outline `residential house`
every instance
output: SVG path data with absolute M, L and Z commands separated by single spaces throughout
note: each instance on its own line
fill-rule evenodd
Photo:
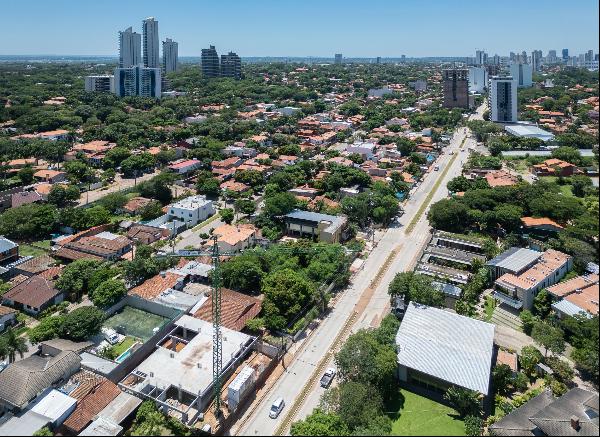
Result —
M 21 206 L 30 204 L 40 202 L 44 200 L 42 196 L 38 192 L 34 191 L 20 191 L 12 195 L 11 200 L 12 208 L 16 208 Z
M 145 281 L 141 284 L 129 290 L 128 294 L 137 296 L 143 299 L 151 301 L 160 296 L 161 294 L 170 289 L 179 290 L 183 289 L 185 281 L 185 276 L 181 274 L 170 271 L 162 272 Z
M 25 140 L 37 138 L 43 139 L 51 141 L 68 140 L 69 135 L 69 131 L 60 129 L 57 130 L 42 132 L 34 134 L 24 134 L 12 137 L 10 138 L 13 140 Z
M 180 200 L 168 207 L 168 215 L 172 218 L 183 222 L 189 226 L 193 226 L 204 221 L 209 217 L 215 214 L 213 202 L 202 195 L 195 195 Z
M 578 169 L 575 165 L 568 162 L 553 158 L 544 161 L 540 164 L 532 166 L 531 171 L 534 174 L 539 177 L 544 176 L 562 176 L 564 177 L 571 176 L 576 173 Z
M 261 310 L 262 306 L 262 300 L 258 298 L 254 297 L 224 288 L 221 291 L 221 297 L 222 301 L 221 305 L 223 317 L 221 321 L 223 327 L 236 331 L 242 331 L 245 327 L 247 321 L 257 317 Z M 212 323 L 212 301 L 209 297 L 192 315 L 196 318 L 204 320 Z
M 521 221 L 523 225 L 523 230 L 537 235 L 545 235 L 554 234 L 560 232 L 563 228 L 563 227 L 551 219 L 546 217 L 537 218 L 535 217 L 522 217 Z
M 67 175 L 65 172 L 54 170 L 39 170 L 33 175 L 36 180 L 40 182 L 44 182 L 52 184 L 63 182 L 67 180 Z
M 46 278 L 45 275 L 35 275 L 24 280 L 7 291 L 2 297 L 3 303 L 30 314 L 36 315 L 50 306 L 58 304 L 64 300 L 64 293 L 58 290 L 54 286 L 54 280 L 58 278 Z
M 238 252 L 255 245 L 258 231 L 254 225 L 250 224 L 244 224 L 234 225 L 224 224 L 214 229 L 213 235 L 217 237 L 217 243 L 221 251 L 226 252 Z
M 14 326 L 17 322 L 16 318 L 17 314 L 17 310 L 6 306 L 0 305 L 0 333 L 10 326 Z
M 169 236 L 169 231 L 165 229 L 150 226 L 136 223 L 129 228 L 127 232 L 127 238 L 133 241 L 147 245 L 153 243 Z
M 16 243 L 8 239 L 3 236 L 0 236 L 0 264 L 8 264 L 19 259 L 19 245 Z
M 347 218 L 344 216 L 336 216 L 307 211 L 295 210 L 285 216 L 286 230 L 288 235 L 304 237 L 302 236 L 309 236 L 322 242 L 337 243 L 343 240 L 344 233 L 347 223 Z
M 88 259 L 103 260 L 116 260 L 132 250 L 132 242 L 128 238 L 105 231 L 106 226 L 99 226 L 63 239 L 58 243 L 59 249 L 54 252 L 54 256 L 69 260 L 75 260 L 84 258 Z
M 132 215 L 136 215 L 140 213 L 142 209 L 154 201 L 150 199 L 142 197 L 132 197 L 121 209 L 122 211 L 128 214 Z
M 598 436 L 599 432 L 598 418 L 599 414 L 599 403 L 598 394 L 579 388 L 573 388 L 559 398 L 555 398 L 549 388 L 489 426 L 489 433 L 493 436 Z
M 181 160 L 174 163 L 168 166 L 170 170 L 178 174 L 186 174 L 194 171 L 201 167 L 202 163 L 201 161 L 194 159 L 188 160 Z
M 59 385 L 80 369 L 81 358 L 78 353 L 72 350 L 61 350 L 57 352 L 44 353 L 43 349 L 38 353 L 11 364 L 0 373 L 0 411 L 10 411 L 16 414 L 26 408 L 28 404 L 49 388 Z
M 237 193 L 244 193 L 250 190 L 251 188 L 250 186 L 243 183 L 234 181 L 233 180 L 229 180 L 220 184 L 220 189 L 224 191 L 229 191 Z

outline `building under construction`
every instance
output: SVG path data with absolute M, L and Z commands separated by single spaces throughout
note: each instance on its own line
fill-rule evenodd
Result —
M 442 79 L 443 77 L 443 107 L 448 108 L 469 108 L 469 93 L 468 70 L 455 68 L 443 70 Z

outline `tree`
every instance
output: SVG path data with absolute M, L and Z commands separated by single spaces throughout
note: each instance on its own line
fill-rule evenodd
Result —
M 392 345 L 381 345 L 371 331 L 361 330 L 350 336 L 346 342 L 335 356 L 335 360 L 341 380 L 358 382 L 376 387 L 381 393 L 386 393 L 394 387 L 394 379 L 397 366 L 397 359 L 395 349 Z
M 345 436 L 349 435 L 349 429 L 338 414 L 326 413 L 318 408 L 316 408 L 313 412 L 304 419 L 293 423 L 290 432 L 292 436 Z
M 35 344 L 40 342 L 58 337 L 60 334 L 62 326 L 64 322 L 65 316 L 50 316 L 42 319 L 38 325 L 29 330 L 28 335 L 29 339 L 32 344 Z
M 256 206 L 255 202 L 249 199 L 236 199 L 234 205 L 235 209 L 243 214 L 249 215 L 254 213 L 256 210 Z
M 60 184 L 55 184 L 51 188 L 47 198 L 48 202 L 53 204 L 60 208 L 61 208 L 73 202 L 78 200 L 80 196 L 80 190 L 75 186 L 71 185 L 67 186 Z
M 548 315 L 551 309 L 552 299 L 546 289 L 542 289 L 537 295 L 534 299 L 533 304 L 533 314 L 544 320 Z
M 35 171 L 31 166 L 25 166 L 18 171 L 17 175 L 23 185 L 28 185 L 32 183 L 34 179 L 34 175 Z
M 593 183 L 592 179 L 588 176 L 584 175 L 576 175 L 571 178 L 572 191 L 575 196 L 582 198 L 586 196 L 590 188 L 593 187 Z
M 156 160 L 152 154 L 146 153 L 142 153 L 138 155 L 134 155 L 130 156 L 121 162 L 121 171 L 125 177 L 137 177 L 146 171 L 152 168 L 156 165 Z
M 519 317 L 522 323 L 523 327 L 523 332 L 528 335 L 530 335 L 534 325 L 536 321 L 537 320 L 529 310 L 523 310 L 519 315 Z
M 265 199 L 264 204 L 264 213 L 271 219 L 283 216 L 291 212 L 296 206 L 296 199 L 291 193 L 285 192 L 281 192 L 273 195 Z
M 498 393 L 504 396 L 509 393 L 512 382 L 513 375 L 512 374 L 512 369 L 508 365 L 504 364 L 494 366 L 492 373 L 492 378 L 494 386 L 497 392 Z
M 481 416 L 481 410 L 480 395 L 476 392 L 465 388 L 452 386 L 448 389 L 444 395 L 444 398 L 459 414 L 463 418 L 470 415 L 477 416 L 477 417 Z
M 50 436 L 50 437 L 54 435 L 54 433 L 50 430 L 48 426 L 45 426 L 41 428 L 33 433 L 33 436 Z
M 562 146 L 553 150 L 551 155 L 553 159 L 554 158 L 562 160 L 576 165 L 580 165 L 582 161 L 582 157 L 580 151 L 572 147 L 566 146 Z
M 236 290 L 247 293 L 258 294 L 261 288 L 261 283 L 264 273 L 258 261 L 246 255 L 242 255 L 232 259 L 227 262 L 222 264 L 221 271 L 224 286 Z
M 546 322 L 539 321 L 534 324 L 531 335 L 535 342 L 541 345 L 545 348 L 546 357 L 548 352 L 549 350 L 554 354 L 561 354 L 565 349 L 564 333 L 561 329 L 553 326 Z
M 23 240 L 42 238 L 47 237 L 56 227 L 58 220 L 58 209 L 53 205 L 28 204 L 19 207 L 8 209 L 0 215 L 0 234 L 12 238 Z
M 97 260 L 81 259 L 73 262 L 64 268 L 59 279 L 57 280 L 56 285 L 57 289 L 70 295 L 72 300 L 77 301 L 84 295 L 89 293 L 89 282 L 92 276 L 100 264 Z
M 139 212 L 142 220 L 151 220 L 160 216 L 163 214 L 162 207 L 161 203 L 153 200 L 142 207 Z
M 468 207 L 460 201 L 453 199 L 443 199 L 433 204 L 430 209 L 427 216 L 431 226 L 437 229 L 453 232 L 460 232 L 469 226 L 469 220 Z
M 265 296 L 263 306 L 263 310 L 266 326 L 271 329 L 280 330 L 284 328 L 307 304 L 314 296 L 314 287 L 302 274 L 290 269 L 285 269 L 273 272 L 263 278 L 261 289 Z
M 233 222 L 235 215 L 233 209 L 227 208 L 225 208 L 220 211 L 220 216 L 223 221 L 228 224 L 230 224 Z
M 73 160 L 65 163 L 64 169 L 67 174 L 67 177 L 72 181 L 76 183 L 84 183 L 91 182 L 94 176 L 94 171 L 87 163 L 77 160 Z
M 424 275 L 416 274 L 412 272 L 399 272 L 394 278 L 390 284 L 388 290 L 389 296 L 402 296 L 405 301 L 418 303 L 429 306 L 442 307 L 444 304 L 444 296 L 442 292 L 432 286 L 432 278 Z
M 83 341 L 92 336 L 100 332 L 105 317 L 105 313 L 97 308 L 92 306 L 86 306 L 77 308 L 65 316 L 61 329 L 61 335 L 68 339 L 75 341 Z
M 481 417 L 471 415 L 467 415 L 464 420 L 465 428 L 465 432 L 467 436 L 478 436 L 482 435 L 482 432 L 484 423 Z
M 328 413 L 338 415 L 351 431 L 368 423 L 376 417 L 382 415 L 383 405 L 383 401 L 381 395 L 377 389 L 367 384 L 353 381 L 344 381 L 340 385 L 329 390 L 324 394 L 321 400 L 321 408 Z
M 537 365 L 542 361 L 543 357 L 540 351 L 536 347 L 532 346 L 526 346 L 522 348 L 521 353 L 519 357 L 519 362 L 521 367 L 526 374 L 533 377 Z
M 101 308 L 106 308 L 111 306 L 118 302 L 121 298 L 127 294 L 127 289 L 121 280 L 110 279 L 101 284 L 94 290 L 92 298 L 94 305 Z
M 376 340 L 382 345 L 388 345 L 396 347 L 395 340 L 400 324 L 400 322 L 397 317 L 392 314 L 389 314 L 383 318 L 379 327 L 374 330 L 374 335 Z
M 29 349 L 24 338 L 17 335 L 13 329 L 10 326 L 6 331 L 0 338 L 0 356 L 3 360 L 8 357 L 8 362 L 11 363 L 15 362 L 17 353 L 21 359 Z
M 196 188 L 198 193 L 214 198 L 218 196 L 220 192 L 220 184 L 218 180 L 214 177 L 210 177 L 202 179 L 201 180 L 199 176 Z

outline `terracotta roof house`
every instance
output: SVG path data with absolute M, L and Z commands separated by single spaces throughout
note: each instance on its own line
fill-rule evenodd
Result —
M 67 179 L 67 175 L 65 172 L 54 170 L 40 170 L 35 172 L 33 176 L 37 180 L 41 182 L 51 183 L 52 184 L 56 183 L 63 182 Z
M 157 275 L 156 275 L 128 291 L 128 295 L 135 295 L 147 300 L 155 300 L 160 294 L 169 289 L 181 289 L 183 286 L 184 276 L 171 272 L 163 272 Z
M 70 260 L 75 260 L 84 258 L 88 259 L 103 260 L 116 260 L 132 250 L 132 242 L 128 238 L 107 232 L 101 232 L 97 234 L 80 236 L 65 243 L 61 243 L 62 247 L 53 253 L 58 257 Z
M 260 313 L 262 306 L 262 301 L 255 297 L 250 296 L 228 289 L 222 289 L 222 322 L 223 326 L 229 329 L 240 331 L 244 328 L 247 321 L 255 317 Z M 194 314 L 194 317 L 205 321 L 212 322 L 212 305 L 210 297 L 202 304 Z
M 88 392 L 82 399 L 78 400 L 77 406 L 75 410 L 65 421 L 60 429 L 62 435 L 74 435 L 78 434 L 90 423 L 94 420 L 95 416 L 99 413 L 112 401 L 118 396 L 121 392 L 117 385 L 105 378 L 101 383 Z
M 43 200 L 42 196 L 36 191 L 22 191 L 12 195 L 11 202 L 13 208 L 33 203 L 39 202 Z
M 598 416 L 599 411 L 598 404 L 598 394 L 587 391 L 580 388 L 574 388 L 559 398 L 555 398 L 550 390 L 546 390 L 523 405 L 510 413 L 489 427 L 490 435 L 495 436 L 598 436 L 599 431 Z
M 252 246 L 254 245 L 257 235 L 258 230 L 253 224 L 244 224 L 234 225 L 224 224 L 214 229 L 213 235 L 218 236 L 217 243 L 222 251 L 227 252 L 237 252 Z
M 54 265 L 56 261 L 48 255 L 44 254 L 45 255 L 38 256 L 21 263 L 15 267 L 15 270 L 25 275 L 30 276 L 41 273 L 47 270 Z
M 35 275 L 20 283 L 9 290 L 2 296 L 4 304 L 11 306 L 28 313 L 35 315 L 39 313 L 48 307 L 62 302 L 64 298 L 64 293 L 54 288 L 54 283 L 50 280 L 46 279 L 39 275 Z
M 154 200 L 148 198 L 140 197 L 134 197 L 127 202 L 121 209 L 126 213 L 134 215 L 140 212 L 140 210 L 152 202 Z
M 568 162 L 553 158 L 544 161 L 540 164 L 535 165 L 531 167 L 531 172 L 538 176 L 571 176 L 577 172 L 577 168 L 575 165 Z
M 0 333 L 4 331 L 8 327 L 16 324 L 16 320 L 17 310 L 12 308 L 0 305 Z
M 558 298 L 562 298 L 583 289 L 595 284 L 599 284 L 599 275 L 595 274 L 588 275 L 579 276 L 557 284 L 550 287 L 547 290 L 553 297 Z
M 145 244 L 150 244 L 159 240 L 169 235 L 169 231 L 165 229 L 158 228 L 141 224 L 133 224 L 127 233 L 127 237 L 133 241 L 138 242 Z
M 557 232 L 562 231 L 563 227 L 554 221 L 546 217 L 539 218 L 531 217 L 522 217 L 521 220 L 524 229 L 534 231 L 548 233 L 553 232 Z

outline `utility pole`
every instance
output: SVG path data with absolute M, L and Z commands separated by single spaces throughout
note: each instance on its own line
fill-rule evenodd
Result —
M 221 296 L 220 257 L 218 242 L 218 236 L 213 236 L 214 242 L 212 255 L 213 265 L 213 279 L 212 302 L 213 334 L 213 385 L 215 401 L 215 416 L 218 420 L 221 416 L 221 401 L 222 371 L 222 346 L 221 323 L 221 306 L 222 300 Z

